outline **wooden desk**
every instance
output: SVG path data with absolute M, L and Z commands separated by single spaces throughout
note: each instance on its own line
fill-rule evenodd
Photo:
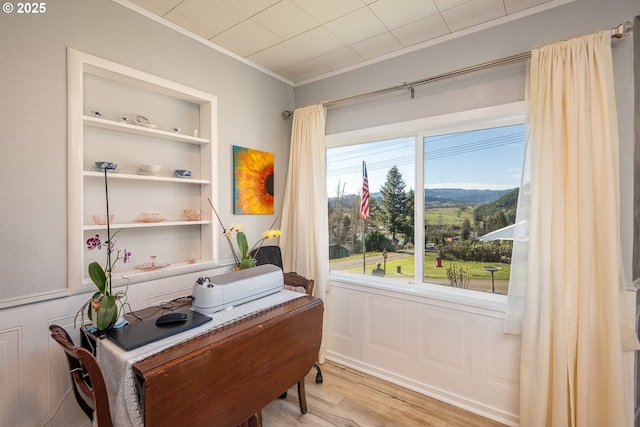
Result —
M 269 403 L 304 378 L 316 360 L 320 345 L 322 332 L 323 301 L 314 297 L 304 296 L 238 321 L 175 346 L 138 362 L 133 365 L 146 427 L 183 425 L 196 426 L 236 426 L 245 422 Z

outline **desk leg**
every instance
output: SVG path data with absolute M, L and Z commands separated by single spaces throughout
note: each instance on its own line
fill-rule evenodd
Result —
M 298 382 L 297 387 L 298 392 L 300 409 L 302 414 L 306 414 L 307 412 L 306 394 L 305 391 L 305 379 L 303 378 Z
M 261 411 L 252 416 L 250 419 L 240 425 L 239 427 L 261 427 L 262 425 L 262 420 Z

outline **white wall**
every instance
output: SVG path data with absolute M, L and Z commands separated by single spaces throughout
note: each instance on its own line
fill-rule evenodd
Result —
M 49 337 L 48 324 L 55 323 L 73 328 L 73 316 L 89 295 L 65 296 L 51 300 L 50 293 L 65 293 L 67 286 L 67 100 L 66 50 L 69 46 L 218 96 L 219 175 L 215 177 L 220 205 L 218 209 L 226 223 L 241 222 L 250 235 L 260 234 L 280 213 L 287 165 L 291 123 L 281 119 L 280 112 L 293 107 L 294 89 L 281 81 L 220 53 L 109 0 L 57 0 L 47 3 L 47 13 L 37 16 L 0 13 L 0 122 L 2 126 L 0 145 L 0 306 L 0 355 L 0 427 L 41 426 L 54 410 L 70 383 L 64 371 L 62 352 Z M 274 152 L 276 213 L 272 215 L 232 217 L 232 144 Z M 189 293 L 198 273 L 133 285 L 129 289 L 129 300 L 135 309 Z M 87 422 L 70 395 L 51 426 L 76 426 Z M 220 244 L 221 258 L 230 258 L 229 248 Z M 42 298 L 42 302 L 18 305 L 23 300 Z

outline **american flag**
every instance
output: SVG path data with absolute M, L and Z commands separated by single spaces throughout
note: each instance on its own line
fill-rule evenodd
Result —
M 363 179 L 361 196 L 360 213 L 360 218 L 364 220 L 369 217 L 369 190 L 367 173 L 365 160 L 363 162 Z

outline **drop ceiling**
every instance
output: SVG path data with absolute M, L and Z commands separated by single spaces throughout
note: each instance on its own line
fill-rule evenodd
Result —
M 554 7 L 572 0 L 128 0 L 134 9 L 197 38 L 204 39 L 213 47 L 227 51 L 293 85 L 302 84 L 414 50 L 455 37 Z

